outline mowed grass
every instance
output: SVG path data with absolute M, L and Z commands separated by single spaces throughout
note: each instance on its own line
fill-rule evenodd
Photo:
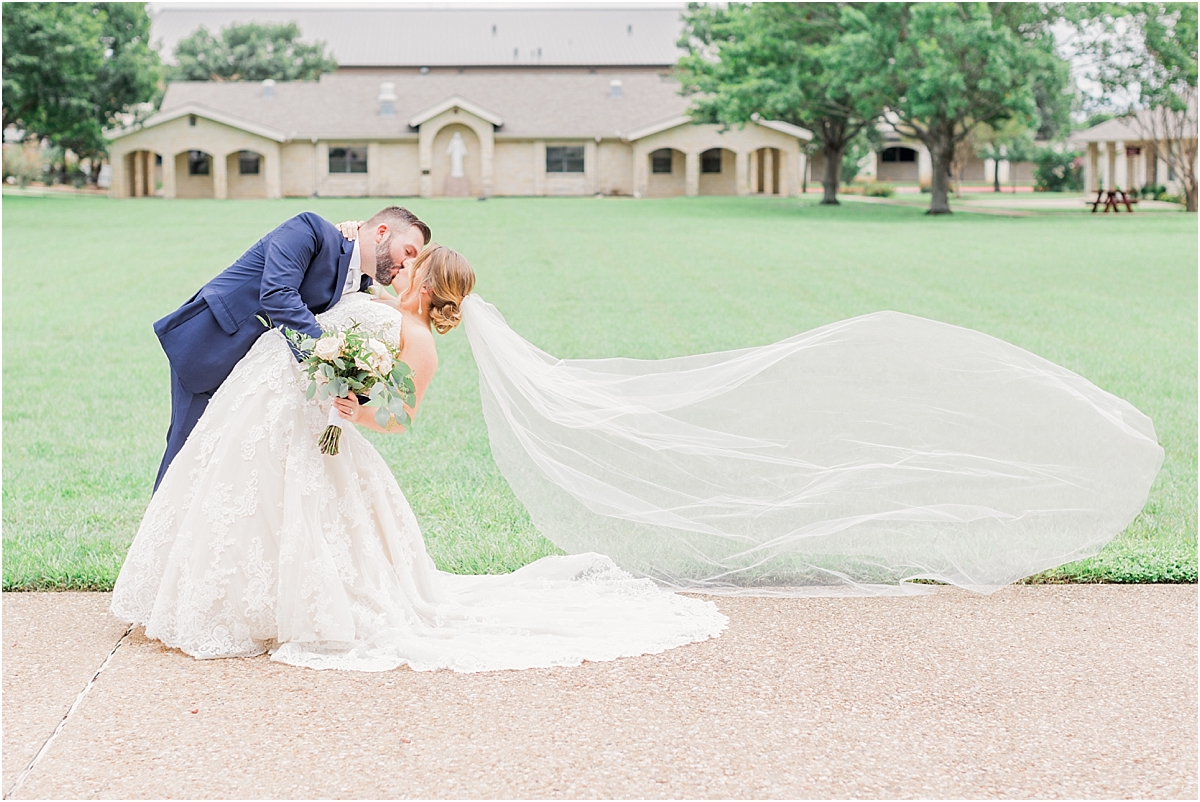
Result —
M 1197 306 L 1197 217 L 1183 214 L 1011 218 L 965 214 L 930 219 L 918 208 L 857 204 L 825 209 L 806 199 L 706 198 L 648 201 L 587 199 L 402 200 L 432 225 L 437 240 L 463 251 L 479 272 L 478 292 L 501 309 L 517 332 L 561 357 L 664 357 L 766 343 L 846 317 L 889 308 L 982 330 L 1075 370 L 1151 415 L 1167 458 L 1142 515 L 1099 556 L 1039 576 L 1032 581 L 1194 582 L 1196 578 Z M 169 419 L 168 366 L 150 327 L 266 232 L 294 213 L 311 209 L 334 221 L 368 217 L 382 202 L 376 199 L 252 201 L 122 201 L 8 196 L 3 203 L 3 583 L 5 589 L 110 588 L 147 502 Z M 399 437 L 371 434 L 413 505 L 437 564 L 454 572 L 503 572 L 556 550 L 537 533 L 490 458 L 475 369 L 461 330 L 440 339 L 441 366 L 413 431 Z

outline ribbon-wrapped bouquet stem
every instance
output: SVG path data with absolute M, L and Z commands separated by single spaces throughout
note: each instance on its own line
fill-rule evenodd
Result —
M 381 340 L 359 330 L 356 323 L 347 329 L 326 331 L 317 339 L 289 329 L 282 329 L 284 335 L 301 356 L 300 365 L 310 380 L 307 392 L 307 399 L 347 398 L 353 392 L 363 405 L 375 409 L 374 418 L 379 427 L 387 427 L 393 419 L 401 426 L 408 426 L 410 420 L 406 407 L 411 408 L 415 401 L 415 388 L 412 369 L 400 360 L 398 351 Z M 322 454 L 337 455 L 340 449 L 341 432 L 346 422 L 333 405 L 329 413 L 328 424 L 319 440 Z

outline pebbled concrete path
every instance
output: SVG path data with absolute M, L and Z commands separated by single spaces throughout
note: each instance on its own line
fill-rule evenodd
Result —
M 948 588 L 922 597 L 875 599 L 717 599 L 731 622 L 722 638 L 657 655 L 568 668 L 470 675 L 397 671 L 381 674 L 318 672 L 273 664 L 264 658 L 200 662 L 145 639 L 137 628 L 124 641 L 41 759 L 14 793 L 14 783 L 126 631 L 106 613 L 107 594 L 3 594 L 4 794 L 13 798 L 516 797 L 776 798 L 1079 797 L 1197 798 L 1197 586 L 1012 586 L 988 598 Z

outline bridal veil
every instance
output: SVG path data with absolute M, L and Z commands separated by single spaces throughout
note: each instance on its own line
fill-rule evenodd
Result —
M 567 553 L 600 552 L 628 570 L 676 588 L 710 593 L 772 595 L 912 593 L 927 587 L 907 580 L 929 578 L 986 594 L 1025 576 L 1096 553 L 1140 512 L 1164 457 L 1148 416 L 1073 372 L 984 333 L 901 313 L 880 312 L 830 324 L 770 345 L 671 359 L 557 359 L 519 337 L 493 306 L 473 294 L 462 303 L 466 331 L 479 371 L 480 389 L 493 457 L 542 534 Z

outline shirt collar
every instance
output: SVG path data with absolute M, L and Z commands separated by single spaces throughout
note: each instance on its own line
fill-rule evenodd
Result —
M 360 240 L 356 239 L 353 246 L 351 258 L 349 264 L 349 271 L 354 273 L 361 272 L 361 263 Z

